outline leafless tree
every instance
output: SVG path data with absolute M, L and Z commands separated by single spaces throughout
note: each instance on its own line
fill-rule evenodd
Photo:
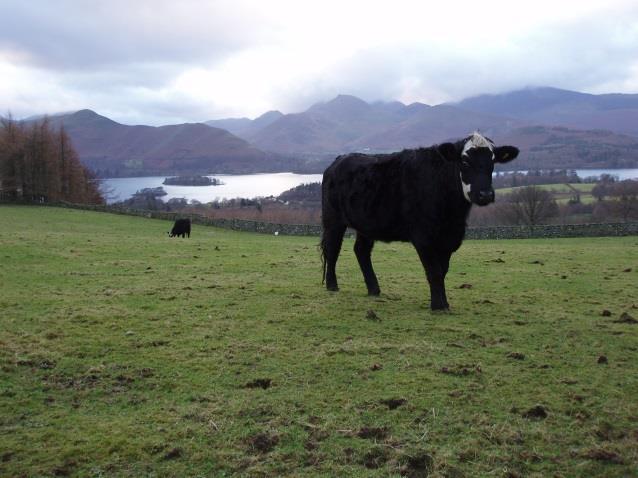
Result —
M 550 192 L 536 186 L 528 186 L 517 189 L 504 197 L 503 204 L 499 211 L 505 223 L 514 224 L 535 225 L 544 223 L 551 218 L 557 216 L 558 212 L 558 207 Z
M 609 201 L 610 209 L 613 215 L 620 217 L 626 222 L 632 219 L 638 218 L 638 181 L 634 180 L 625 180 L 615 183 L 610 189 L 609 196 L 613 199 Z

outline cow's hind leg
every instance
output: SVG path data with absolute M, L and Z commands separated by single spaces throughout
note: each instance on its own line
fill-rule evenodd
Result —
M 336 273 L 336 264 L 340 251 L 346 228 L 345 225 L 328 226 L 324 226 L 321 242 L 322 257 L 324 270 L 324 277 L 327 290 L 334 291 L 339 291 Z
M 371 259 L 371 253 L 375 242 L 359 233 L 358 232 L 354 247 L 354 251 L 364 278 L 368 291 L 368 295 L 374 296 L 378 296 L 380 292 L 378 281 L 373 269 Z

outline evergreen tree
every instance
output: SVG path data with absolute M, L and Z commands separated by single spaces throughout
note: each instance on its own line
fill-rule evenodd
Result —
M 0 199 L 52 202 L 61 200 L 78 203 L 104 203 L 93 174 L 82 164 L 63 127 L 58 130 L 52 128 L 48 119 L 37 121 L 26 125 L 9 118 L 1 120 L 0 129 Z

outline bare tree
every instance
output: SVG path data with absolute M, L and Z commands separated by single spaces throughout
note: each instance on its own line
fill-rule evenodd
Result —
M 512 224 L 537 225 L 545 222 L 558 214 L 558 207 L 550 192 L 536 186 L 525 186 L 517 189 L 510 194 L 504 197 L 505 204 L 499 210 L 502 217 L 507 223 Z
M 629 219 L 638 218 L 638 181 L 634 180 L 625 180 L 616 183 L 610 188 L 609 195 L 612 199 L 609 203 L 609 206 L 613 215 L 621 217 L 626 223 Z

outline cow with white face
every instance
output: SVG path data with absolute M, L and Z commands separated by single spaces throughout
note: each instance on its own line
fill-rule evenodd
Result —
M 491 140 L 476 132 L 462 140 L 388 154 L 367 155 L 356 153 L 340 156 L 324 171 L 322 187 L 322 219 L 323 231 L 321 244 L 325 283 L 328 290 L 338 291 L 336 265 L 345 231 L 349 227 L 358 232 L 354 248 L 369 295 L 379 295 L 380 287 L 371 263 L 371 252 L 375 241 L 405 241 L 413 244 L 425 269 L 430 288 L 430 304 L 433 311 L 449 308 L 444 282 L 452 253 L 459 248 L 464 238 L 467 218 L 473 204 L 484 206 L 494 201 L 492 178 L 494 163 L 511 161 L 518 155 L 518 148 L 511 146 L 495 147 Z
M 491 140 L 476 132 L 466 139 L 461 153 L 460 176 L 464 195 L 467 201 L 482 206 L 492 203 L 495 198 L 494 191 L 492 187 L 492 175 L 495 163 L 504 163 L 515 159 L 519 153 L 518 149 L 512 146 L 505 146 L 495 147 Z

